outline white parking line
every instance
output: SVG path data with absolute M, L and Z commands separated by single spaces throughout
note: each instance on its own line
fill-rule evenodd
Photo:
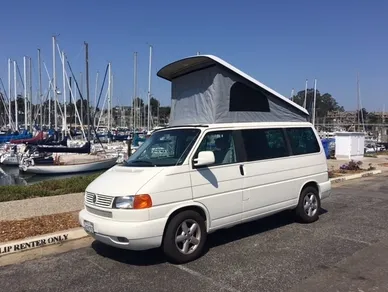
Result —
M 213 285 L 231 292 L 242 292 L 232 287 L 218 282 L 209 277 L 206 276 L 198 272 L 186 267 L 182 265 L 172 265 L 175 267 L 190 274 L 199 278 L 204 281 L 206 281 L 212 284 Z
M 356 239 L 353 239 L 348 237 L 337 235 L 333 235 L 333 237 L 335 237 L 346 240 L 355 242 L 365 244 L 369 246 L 371 245 L 371 243 L 364 241 Z

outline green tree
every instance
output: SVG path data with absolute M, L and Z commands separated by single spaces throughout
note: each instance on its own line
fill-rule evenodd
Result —
M 373 124 L 377 124 L 382 123 L 382 119 L 381 116 L 377 115 L 373 113 L 368 113 L 365 119 L 365 116 L 364 119 L 369 123 Z
M 157 109 L 159 105 L 159 101 L 153 97 L 150 100 L 151 114 L 152 116 L 156 116 L 157 114 Z
M 317 89 L 316 96 L 316 117 L 324 118 L 329 112 L 333 111 L 337 111 L 344 112 L 344 107 L 339 105 L 335 98 L 331 94 L 327 93 L 321 94 Z M 314 88 L 309 88 L 311 89 L 307 89 L 307 93 L 306 108 L 309 112 L 311 116 L 312 113 L 314 96 Z M 293 98 L 294 102 L 302 106 L 304 105 L 305 93 L 305 89 L 297 93 Z
M 159 110 L 159 118 L 160 120 L 163 124 L 168 123 L 171 110 L 171 108 L 166 106 L 162 107 L 160 107 Z
M 136 98 L 135 98 L 132 104 L 134 107 L 138 107 L 142 108 L 144 106 L 144 102 L 143 99 L 142 99 L 138 97 Z

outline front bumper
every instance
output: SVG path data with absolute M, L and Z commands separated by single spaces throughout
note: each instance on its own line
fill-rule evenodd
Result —
M 123 249 L 136 250 L 145 250 L 160 247 L 162 242 L 163 234 L 167 219 L 168 218 L 163 218 L 155 220 L 136 222 L 130 222 L 114 221 L 111 219 L 105 219 L 90 213 L 84 208 L 79 214 L 79 221 L 82 227 L 85 227 L 85 220 L 94 224 L 94 233 L 87 233 L 97 240 L 111 246 Z

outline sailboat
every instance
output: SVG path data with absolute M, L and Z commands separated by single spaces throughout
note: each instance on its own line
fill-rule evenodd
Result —
M 87 142 L 81 147 L 54 146 L 38 145 L 28 150 L 26 155 L 22 159 L 19 167 L 20 171 L 38 174 L 64 174 L 85 172 L 103 170 L 107 169 L 115 165 L 118 159 L 118 155 L 90 155 L 91 150 L 90 143 L 90 108 L 88 105 L 87 112 L 88 129 L 87 138 Z M 85 48 L 87 99 L 87 104 L 89 104 L 89 78 L 88 55 L 88 44 L 85 42 Z M 63 93 L 66 105 L 66 87 L 65 80 L 67 80 L 70 91 L 71 89 L 64 66 L 65 59 L 64 57 L 64 53 L 62 53 L 62 58 L 64 86 L 64 91 Z M 29 156 L 30 152 L 37 153 L 68 153 L 65 155 L 60 156 L 57 154 L 53 157 L 33 157 Z M 73 77 L 78 89 L 78 84 L 74 76 Z M 66 122 L 64 124 L 64 129 L 67 129 Z M 82 99 L 82 95 L 79 91 L 81 99 Z

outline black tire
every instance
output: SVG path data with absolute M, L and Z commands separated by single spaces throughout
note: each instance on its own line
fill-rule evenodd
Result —
M 301 222 L 306 223 L 311 223 L 317 221 L 319 218 L 319 214 L 321 206 L 321 204 L 318 190 L 315 187 L 309 186 L 305 188 L 301 192 L 298 204 L 295 211 L 298 218 Z M 305 199 L 307 200 L 313 196 L 314 197 L 315 197 L 314 201 L 309 203 L 313 208 L 311 210 L 315 209 L 315 212 L 311 212 L 311 215 L 308 214 L 308 211 L 305 211 Z
M 198 213 L 192 210 L 186 210 L 174 216 L 168 224 L 164 235 L 162 247 L 164 253 L 171 263 L 180 264 L 186 263 L 192 261 L 196 259 L 202 255 L 205 244 L 207 238 L 207 234 L 205 222 L 204 218 Z M 193 247 L 195 245 L 190 241 L 195 239 L 199 242 L 194 249 L 189 250 L 190 254 L 180 250 L 181 244 L 183 250 L 183 242 L 176 243 L 176 238 L 178 232 L 184 237 L 191 238 L 189 239 L 185 239 L 184 242 L 189 241 L 189 246 Z M 189 235 L 183 235 L 183 230 L 182 225 L 184 221 L 188 224 L 186 224 L 189 228 L 191 227 L 190 223 L 196 222 L 199 228 L 198 232 L 193 234 L 197 236 Z M 200 239 L 198 240 L 198 235 L 200 236 Z

